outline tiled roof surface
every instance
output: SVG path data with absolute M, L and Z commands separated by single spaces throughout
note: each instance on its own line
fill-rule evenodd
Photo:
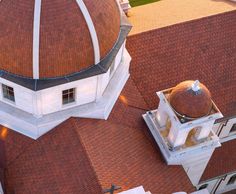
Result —
M 36 141 L 31 140 L 10 130 L 6 138 L 7 156 L 8 162 L 6 174 L 7 186 L 7 193 L 15 192 L 16 194 L 21 193 L 77 193 L 75 194 L 83 193 L 96 194 L 101 193 L 100 183 L 103 188 L 109 188 L 111 183 L 121 186 L 123 190 L 142 185 L 154 194 L 160 193 L 167 194 L 180 190 L 193 191 L 193 188 L 184 171 L 180 166 L 167 166 L 163 159 L 161 154 L 148 132 L 147 127 L 142 119 L 142 115 L 147 107 L 142 97 L 136 88 L 132 79 L 130 79 L 116 104 L 108 121 L 91 119 L 70 119 Z
M 15 132 L 10 131 L 9 130 L 5 140 L 6 144 L 6 149 L 7 167 L 5 176 L 6 178 L 6 194 L 33 194 L 70 193 L 83 194 L 87 193 L 92 194 L 97 194 L 102 192 L 102 189 L 92 166 L 81 141 L 76 132 L 72 119 L 69 120 L 60 125 L 50 132 L 36 141 L 30 139 Z
M 33 28 L 34 6 L 34 1 L 25 1 L 24 5 L 21 1 L 9 0 L 11 1 L 1 1 L 0 14 L 0 25 L 1 23 L 0 32 L 0 68 L 5 70 L 29 77 L 33 77 L 33 68 L 32 64 L 33 56 L 32 52 L 33 36 Z
M 236 33 L 236 11 L 231 12 L 180 24 L 159 29 L 143 33 L 129 37 L 127 43 L 127 47 L 133 59 L 131 69 L 132 77 L 138 89 L 151 109 L 156 109 L 158 102 L 155 92 L 172 87 L 184 80 L 193 79 L 198 79 L 208 87 L 212 94 L 216 104 L 225 116 L 236 115 L 236 100 L 235 96 L 236 90 L 235 84 L 236 80 L 235 74 L 236 70 L 236 40 L 234 37 Z M 229 153 L 235 145 L 236 140 L 222 144 L 222 148 L 217 148 L 203 176 L 203 180 L 229 172 L 236 170 L 236 158 Z
M 204 181 L 215 177 L 224 175 L 224 174 L 236 171 L 236 154 L 232 154 L 232 150 L 236 145 L 236 140 L 233 140 L 229 141 L 224 143 L 223 142 L 221 147 L 216 149 L 213 154 L 212 158 L 211 158 L 205 171 L 202 177 L 201 176 L 201 181 Z
M 174 86 L 181 81 L 188 79 L 198 79 L 208 86 L 216 103 L 223 113 L 233 114 L 236 104 L 234 97 L 236 90 L 234 86 L 236 69 L 235 62 L 235 55 L 236 43 L 234 37 L 236 30 L 235 24 L 236 20 L 236 12 L 224 14 L 152 31 L 129 37 L 127 42 L 127 46 L 132 57 L 131 76 L 107 121 L 90 119 L 70 119 L 36 141 L 30 140 L 10 130 L 6 138 L 7 155 L 8 163 L 6 174 L 8 191 L 15 189 L 15 193 L 79 193 L 82 187 L 84 193 L 99 193 L 100 189 L 109 187 L 112 182 L 126 190 L 143 184 L 145 190 L 149 190 L 154 194 L 167 194 L 182 190 L 189 192 L 193 190 L 190 182 L 181 166 L 167 166 L 157 146 L 154 142 L 142 118 L 142 114 L 148 110 L 157 107 L 158 101 L 155 92 L 164 89 Z
M 60 0 L 43 0 L 41 5 L 39 44 L 39 70 L 40 78 L 45 78 L 63 76 L 81 71 L 95 64 L 94 57 L 94 51 L 90 33 L 84 17 L 76 1 Z M 8 1 L 1 1 L 0 12 L 0 22 L 1 26 L 0 33 L 0 70 L 4 70 L 11 73 L 22 76 L 32 78 L 33 74 L 33 48 L 34 8 L 36 0 L 26 1 L 28 0 L 10 0 Z M 117 41 L 120 31 L 120 14 L 116 0 L 97 1 L 83 0 L 94 24 L 99 43 L 101 59 L 107 56 Z
M 207 86 L 211 93 L 216 104 L 225 115 L 236 114 L 236 100 L 235 96 L 236 90 L 235 84 L 236 80 L 235 71 L 236 73 L 236 41 L 235 37 L 236 31 L 236 11 L 225 13 L 214 16 L 171 26 L 135 35 L 128 37 L 127 48 L 132 56 L 131 75 L 138 89 L 151 109 L 156 108 L 158 101 L 155 92 L 175 86 L 180 82 L 186 80 L 199 80 Z
M 79 119 L 76 120 L 78 133 L 79 133 L 101 183 L 103 187 L 108 187 L 112 182 L 122 187 L 123 191 L 124 190 L 143 185 L 144 189 L 150 191 L 154 194 L 170 194 L 170 193 L 182 190 L 189 192 L 193 190 L 190 182 L 181 166 L 167 166 L 163 159 L 161 154 L 157 146 L 148 131 L 148 129 L 142 117 L 142 113 L 146 112 L 141 95 L 137 92 L 133 93 L 132 96 L 135 100 L 134 102 L 129 95 L 131 93 L 130 88 L 135 89 L 134 82 L 130 79 L 121 95 L 125 98 L 119 98 L 110 116 L 108 121 L 97 120 Z

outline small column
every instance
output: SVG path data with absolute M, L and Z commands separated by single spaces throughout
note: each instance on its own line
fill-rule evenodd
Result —
M 198 141 L 200 141 L 208 137 L 211 130 L 213 126 L 213 123 L 211 126 L 210 123 L 206 123 L 209 125 L 206 125 L 206 124 L 199 127 L 196 127 L 196 131 L 197 130 L 195 135 L 195 139 Z
M 164 127 L 166 124 L 168 117 L 168 116 L 165 112 L 160 109 L 161 110 L 158 109 L 156 113 L 156 118 L 160 126 L 160 127 Z
M 188 135 L 188 131 L 179 129 L 175 129 L 172 125 L 168 136 L 168 138 L 167 136 L 168 141 L 172 147 L 173 148 L 174 148 L 184 145 L 186 141 Z

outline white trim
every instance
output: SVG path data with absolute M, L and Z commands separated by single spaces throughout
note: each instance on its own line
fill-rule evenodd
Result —
M 120 19 L 121 18 L 123 11 L 119 0 L 115 0 L 119 10 L 120 15 Z
M 41 6 L 41 0 L 35 0 L 34 14 L 34 18 L 33 35 L 33 78 L 35 79 L 39 79 L 39 54 L 40 30 L 40 24 Z
M 94 100 L 84 103 L 80 104 L 77 103 L 74 107 L 68 107 L 64 109 L 57 110 L 53 112 L 40 115 L 40 109 L 38 115 L 33 114 L 30 112 L 24 110 L 20 107 L 16 106 L 12 106 L 0 100 L 0 124 L 6 127 L 30 137 L 36 139 L 42 135 L 49 131 L 64 121 L 71 117 L 87 118 L 102 119 L 107 119 L 127 80 L 129 76 L 129 67 L 131 58 L 126 49 L 124 55 L 124 60 L 120 64 L 116 70 L 114 75 L 108 84 L 99 102 L 95 102 Z M 41 109 L 45 105 L 42 100 L 44 95 L 42 91 L 38 92 L 33 92 L 32 90 L 32 95 L 38 95 L 38 107 L 36 107 L 34 103 L 35 108 Z M 17 92 L 25 92 L 30 89 L 22 89 L 20 85 L 15 96 L 17 96 Z M 62 88 L 57 86 L 57 95 L 61 97 L 61 92 Z M 77 85 L 77 89 L 80 87 L 77 81 L 71 84 Z M 5 81 L 3 78 L 0 78 L 1 82 Z M 83 80 L 87 82 L 87 78 Z M 16 88 L 15 84 L 11 84 Z M 79 93 L 78 89 L 76 93 Z M 44 91 L 46 93 L 50 91 Z M 6 81 L 7 82 L 11 83 L 10 81 Z M 48 104 L 51 105 L 51 103 Z
M 88 26 L 92 41 L 94 50 L 94 58 L 95 64 L 98 64 L 100 61 L 100 51 L 98 39 L 95 27 L 94 26 L 92 19 L 85 4 L 84 4 L 83 0 L 76 0 L 77 3 L 80 8 L 81 11 L 84 17 L 87 24 L 87 26 Z

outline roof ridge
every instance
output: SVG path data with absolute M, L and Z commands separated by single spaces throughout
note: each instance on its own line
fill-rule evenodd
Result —
M 32 143 L 28 143 L 25 147 L 24 145 L 24 148 L 20 150 L 23 150 L 17 153 L 20 153 L 18 154 L 17 155 L 12 161 L 8 163 L 6 159 L 6 168 L 5 166 L 6 169 L 12 165 L 17 159 L 25 153 L 28 151 L 26 150 L 29 150 L 33 145 L 34 143 L 35 145 L 35 141 L 34 139 Z
M 229 10 L 231 11 L 226 11 L 222 13 L 219 13 L 211 15 L 205 16 L 198 18 L 192 19 L 185 21 L 173 24 L 158 28 L 156 28 L 145 31 L 134 34 L 128 36 L 128 38 L 131 37 L 129 38 L 133 37 L 143 34 L 153 32 L 159 30 L 161 30 L 176 26 L 181 25 L 183 25 L 188 24 L 192 22 L 196 22 L 203 19 L 207 19 L 211 18 L 218 17 L 221 15 L 233 14 L 231 13 L 236 12 L 236 10 Z
M 133 76 L 130 76 L 130 80 L 131 79 L 133 83 L 135 88 L 136 88 L 137 92 L 139 93 L 143 100 L 146 106 L 150 109 L 150 107 L 144 97 L 136 84 L 135 80 L 131 77 Z M 138 108 L 144 110 L 146 109 Z M 130 104 L 129 106 L 131 106 Z
M 67 120 L 71 120 L 74 127 L 75 127 L 74 129 L 81 144 L 81 146 L 82 146 L 87 158 L 90 165 L 93 171 L 98 183 L 100 188 L 101 188 L 101 192 L 103 192 L 102 184 L 101 183 L 97 173 L 93 164 L 86 149 L 86 147 L 82 139 L 78 129 L 79 129 L 78 125 L 77 124 L 78 117 L 77 119 L 74 117 L 72 117 Z

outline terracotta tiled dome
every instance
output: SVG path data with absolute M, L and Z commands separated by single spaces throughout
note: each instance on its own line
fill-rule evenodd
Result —
M 78 1 L 74 0 L 34 0 L 29 1 L 23 0 L 4 0 L 0 2 L 0 70 L 4 70 L 17 75 L 33 78 L 34 62 L 34 55 L 38 53 L 38 70 L 39 78 L 46 78 L 63 76 L 78 72 L 95 64 L 95 55 L 93 42 L 91 33 L 87 19 L 83 11 L 87 11 L 96 32 L 100 53 L 100 60 L 104 58 L 112 49 L 118 38 L 120 30 L 120 12 L 116 0 L 107 0 L 103 1 L 95 0 L 83 0 L 84 7 L 79 5 Z M 39 25 L 35 21 L 37 13 L 37 8 L 40 13 L 38 13 L 40 20 L 38 20 Z M 39 29 L 38 44 L 37 43 L 37 24 Z M 38 49 L 33 49 L 34 45 L 39 45 Z M 41 5 L 37 4 L 40 1 Z
M 202 84 L 197 81 L 189 81 L 191 80 L 182 82 L 175 87 L 174 87 L 169 96 L 169 100 L 170 104 L 175 111 L 180 115 L 185 116 L 191 118 L 197 118 L 202 117 L 208 115 L 212 107 L 212 104 L 211 95 L 208 89 Z

